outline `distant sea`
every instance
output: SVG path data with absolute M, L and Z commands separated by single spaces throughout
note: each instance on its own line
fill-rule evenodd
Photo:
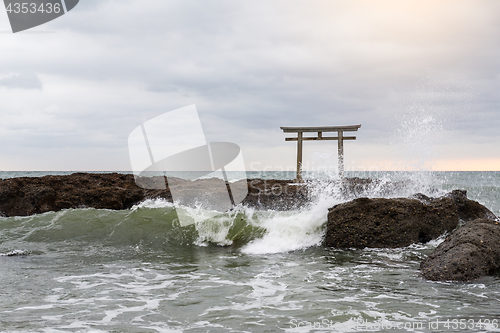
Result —
M 399 249 L 336 250 L 321 247 L 328 209 L 342 201 L 335 186 L 322 180 L 333 179 L 336 175 L 305 173 L 306 178 L 320 180 L 313 186 L 318 198 L 305 210 L 284 212 L 256 210 L 241 206 L 216 218 L 205 219 L 204 209 L 185 209 L 197 223 L 183 227 L 179 225 L 173 204 L 160 200 L 148 200 L 128 210 L 71 209 L 26 217 L 0 218 L 0 332 L 500 332 L 500 275 L 488 276 L 472 283 L 430 282 L 419 276 L 419 264 L 444 238 Z M 467 189 L 469 198 L 480 202 L 500 216 L 500 172 L 347 172 L 347 177 L 369 177 L 387 181 L 410 179 L 412 185 L 399 196 L 419 192 L 437 197 L 453 189 Z M 247 178 L 294 179 L 295 172 L 247 172 Z M 70 174 L 74 172 L 17 172 L 1 171 L 0 178 Z M 375 187 L 370 196 L 381 196 Z M 233 174 L 233 178 L 245 176 Z

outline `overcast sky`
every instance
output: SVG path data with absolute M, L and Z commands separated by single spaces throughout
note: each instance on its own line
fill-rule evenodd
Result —
M 346 170 L 391 170 L 399 168 L 446 170 L 500 170 L 500 0 L 395 0 L 391 1 L 247 0 L 80 0 L 79 4 L 67 14 L 51 22 L 13 35 L 4 7 L 0 8 L 0 170 L 131 170 L 126 139 L 142 122 L 169 111 L 195 103 L 208 141 L 229 141 L 240 145 L 248 170 L 294 168 L 297 144 L 285 141 L 280 126 L 318 126 L 362 124 L 355 141 L 345 142 Z M 307 169 L 336 166 L 336 141 L 304 143 L 304 164 Z

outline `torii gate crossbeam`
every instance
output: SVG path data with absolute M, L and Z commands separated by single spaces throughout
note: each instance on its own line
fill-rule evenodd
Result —
M 339 176 L 343 178 L 344 172 L 344 159 L 343 140 L 356 140 L 356 136 L 344 136 L 344 132 L 357 131 L 362 125 L 349 125 L 347 126 L 332 126 L 310 127 L 280 127 L 284 133 L 297 133 L 297 137 L 289 138 L 285 138 L 285 141 L 297 141 L 297 181 L 302 181 L 302 146 L 304 141 L 315 140 L 313 141 L 322 140 L 338 140 L 338 154 Z M 318 132 L 317 137 L 304 137 L 303 132 Z M 337 132 L 337 137 L 324 137 L 323 132 Z

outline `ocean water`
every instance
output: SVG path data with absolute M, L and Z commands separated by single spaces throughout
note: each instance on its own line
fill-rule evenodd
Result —
M 183 208 L 198 222 L 185 226 L 179 225 L 173 205 L 162 200 L 148 200 L 128 210 L 119 211 L 88 209 L 72 209 L 27 217 L 0 218 L 0 332 L 500 332 L 500 275 L 484 277 L 472 283 L 434 282 L 423 279 L 418 272 L 419 264 L 444 238 L 399 249 L 336 250 L 321 247 L 328 208 L 342 201 L 338 188 L 323 181 L 329 175 L 305 174 L 311 179 L 320 179 L 310 183 L 316 199 L 309 207 L 300 211 L 260 211 L 240 206 L 215 218 L 205 219 L 206 213 L 201 209 Z M 453 189 L 466 189 L 469 197 L 481 203 L 500 216 L 500 172 L 426 172 L 404 173 L 389 172 L 351 173 L 346 176 L 370 177 L 388 181 L 412 178 L 412 185 L 395 196 L 419 192 L 437 196 Z M 249 178 L 293 179 L 294 173 L 248 173 Z M 0 172 L 0 178 L 65 173 L 57 172 Z M 374 187 L 369 196 L 381 196 L 378 188 Z

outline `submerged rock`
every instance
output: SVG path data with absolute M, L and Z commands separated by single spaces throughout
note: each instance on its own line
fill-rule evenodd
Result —
M 450 232 L 458 226 L 460 220 L 467 221 L 477 218 L 491 218 L 495 216 L 491 211 L 474 201 L 467 199 L 466 192 L 457 190 L 439 198 L 431 198 L 419 193 L 409 198 L 396 198 L 392 199 L 378 198 L 371 199 L 367 198 L 360 198 L 337 205 L 329 209 L 326 237 L 324 242 L 326 246 L 338 248 L 391 248 L 404 247 L 414 243 L 424 243 L 436 238 L 446 232 Z
M 420 268 L 423 276 L 428 279 L 438 281 L 471 281 L 492 273 L 500 269 L 500 224 L 499 220 L 480 219 L 469 222 L 455 231 L 442 243 L 421 263 Z

